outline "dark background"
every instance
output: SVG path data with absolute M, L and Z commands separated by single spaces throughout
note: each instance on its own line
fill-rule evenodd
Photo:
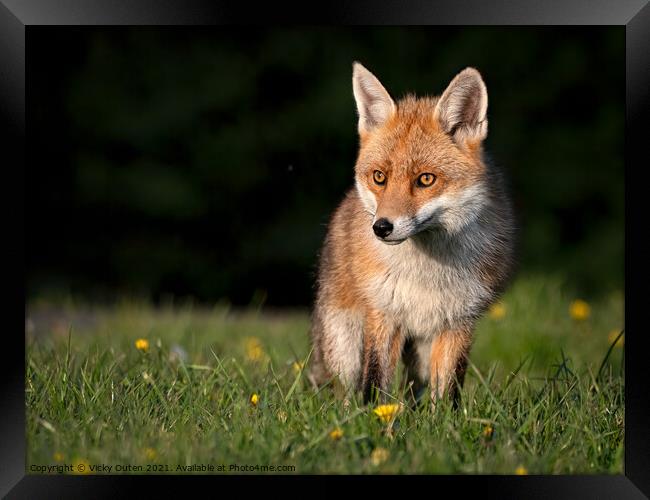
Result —
M 352 182 L 357 143 L 355 107 L 351 87 L 351 62 L 357 59 L 377 75 L 392 95 L 441 93 L 454 75 L 468 65 L 477 67 L 485 79 L 489 96 L 487 152 L 508 172 L 522 228 L 519 273 L 558 274 L 588 298 L 623 286 L 625 35 L 623 27 L 555 28 L 273 28 L 35 28 L 29 29 L 27 52 L 27 122 L 28 142 L 26 182 L 28 298 L 71 294 L 93 300 L 111 300 L 121 295 L 142 295 L 157 301 L 171 296 L 213 302 L 224 298 L 235 304 L 308 305 L 311 300 L 317 254 L 329 215 Z

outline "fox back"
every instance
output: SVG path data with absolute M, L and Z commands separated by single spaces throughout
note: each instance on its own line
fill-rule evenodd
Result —
M 360 145 L 355 170 L 355 185 L 334 213 L 321 254 L 317 298 L 313 314 L 314 377 L 317 382 L 336 376 L 346 387 L 363 388 L 368 395 L 371 386 L 386 388 L 399 357 L 403 357 L 410 376 L 416 383 L 436 382 L 436 390 L 431 396 L 441 395 L 467 359 L 474 323 L 503 290 L 513 266 L 514 226 L 512 211 L 501 173 L 484 159 L 482 143 L 487 134 L 487 92 L 480 74 L 470 67 L 457 75 L 440 97 L 417 98 L 410 94 L 396 103 L 373 74 L 355 62 L 353 73 L 353 89 L 358 108 Z

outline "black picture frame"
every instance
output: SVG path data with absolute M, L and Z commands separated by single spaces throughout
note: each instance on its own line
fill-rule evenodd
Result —
M 625 475 L 537 476 L 417 476 L 407 480 L 452 488 L 461 492 L 469 486 L 480 488 L 481 494 L 507 498 L 641 498 L 650 494 L 650 428 L 647 424 L 649 399 L 645 385 L 650 373 L 650 364 L 644 358 L 643 341 L 644 331 L 640 326 L 638 308 L 645 295 L 631 291 L 640 290 L 644 250 L 642 202 L 632 191 L 640 187 L 639 179 L 647 162 L 646 115 L 650 107 L 650 9 L 647 0 L 574 0 L 541 2 L 536 0 L 498 1 L 465 0 L 430 2 L 412 0 L 395 3 L 388 1 L 329 2 L 318 9 L 308 3 L 282 6 L 275 3 L 266 3 L 252 8 L 242 2 L 190 0 L 173 2 L 166 0 L 139 0 L 134 2 L 77 0 L 0 0 L 0 114 L 8 126 L 3 136 L 1 156 L 16 159 L 3 162 L 6 182 L 5 212 L 16 225 L 6 261 L 10 267 L 20 268 L 29 222 L 24 219 L 24 209 L 30 188 L 25 185 L 25 147 L 29 147 L 25 123 L 25 75 L 26 41 L 31 25 L 183 25 L 266 24 L 273 23 L 319 25 L 423 24 L 436 25 L 624 25 L 626 34 L 626 263 L 625 321 L 626 325 L 625 383 Z M 5 348 L 0 437 L 2 458 L 0 466 L 0 494 L 13 498 L 67 497 L 100 498 L 129 493 L 138 481 L 146 481 L 148 487 L 164 488 L 166 493 L 189 493 L 188 485 L 172 487 L 172 480 L 189 481 L 188 477 L 89 476 L 85 477 L 25 475 L 24 337 L 19 335 L 24 319 L 14 328 L 7 327 L 5 339 L 13 341 Z M 312 478 L 305 476 L 274 476 L 262 478 L 279 486 L 281 482 L 298 494 Z M 6 281 L 6 287 L 17 302 L 24 297 L 24 276 L 18 275 L 14 281 Z M 260 479 L 249 477 L 198 477 L 193 480 L 216 480 L 222 482 L 220 488 L 242 479 L 248 482 Z M 384 489 L 388 477 L 364 477 L 368 486 Z M 634 222 L 640 222 L 641 231 L 634 231 Z M 8 310 L 19 310 L 7 300 Z M 338 477 L 333 480 L 349 482 L 350 478 Z

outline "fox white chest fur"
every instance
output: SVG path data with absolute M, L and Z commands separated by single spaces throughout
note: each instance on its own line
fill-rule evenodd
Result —
M 476 268 L 471 263 L 471 250 L 461 248 L 457 245 L 452 249 L 444 242 L 430 235 L 430 249 L 408 240 L 398 246 L 388 246 L 376 241 L 369 240 L 387 266 L 385 272 L 369 280 L 366 290 L 369 299 L 375 307 L 386 312 L 389 319 L 409 337 L 428 339 L 441 332 L 474 315 L 489 299 L 492 293 L 481 280 Z

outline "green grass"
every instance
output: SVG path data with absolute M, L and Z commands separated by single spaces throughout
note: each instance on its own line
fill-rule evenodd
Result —
M 485 317 L 479 324 L 459 410 L 444 402 L 432 410 L 427 401 L 414 409 L 406 405 L 392 425 L 381 422 L 370 407 L 364 407 L 356 397 L 345 403 L 328 387 L 316 392 L 294 362 L 308 358 L 308 312 L 229 311 L 227 307 L 197 308 L 190 305 L 157 308 L 132 301 L 110 308 L 88 309 L 70 302 L 56 306 L 60 317 L 86 318 L 39 323 L 31 320 L 50 309 L 37 301 L 28 305 L 26 384 L 28 466 L 78 463 L 120 465 L 165 465 L 174 473 L 178 465 L 204 464 L 225 465 L 295 466 L 295 473 L 511 473 L 523 466 L 530 474 L 581 473 L 622 473 L 624 430 L 623 349 L 607 340 L 611 331 L 623 328 L 623 293 L 590 300 L 591 316 L 582 322 L 569 316 L 569 305 L 575 297 L 554 278 L 520 277 L 502 299 L 507 313 L 500 319 Z M 249 360 L 247 338 L 258 339 L 265 353 L 261 360 Z M 138 337 L 149 340 L 148 353 L 137 350 L 133 344 Z M 384 462 L 372 459 L 375 448 L 387 449 Z M 398 402 L 405 398 L 396 385 L 388 399 Z M 344 432 L 338 441 L 328 435 L 336 427 Z M 185 362 L 175 353 L 180 346 L 188 354 Z M 256 407 L 249 402 L 253 392 L 261 397 Z

